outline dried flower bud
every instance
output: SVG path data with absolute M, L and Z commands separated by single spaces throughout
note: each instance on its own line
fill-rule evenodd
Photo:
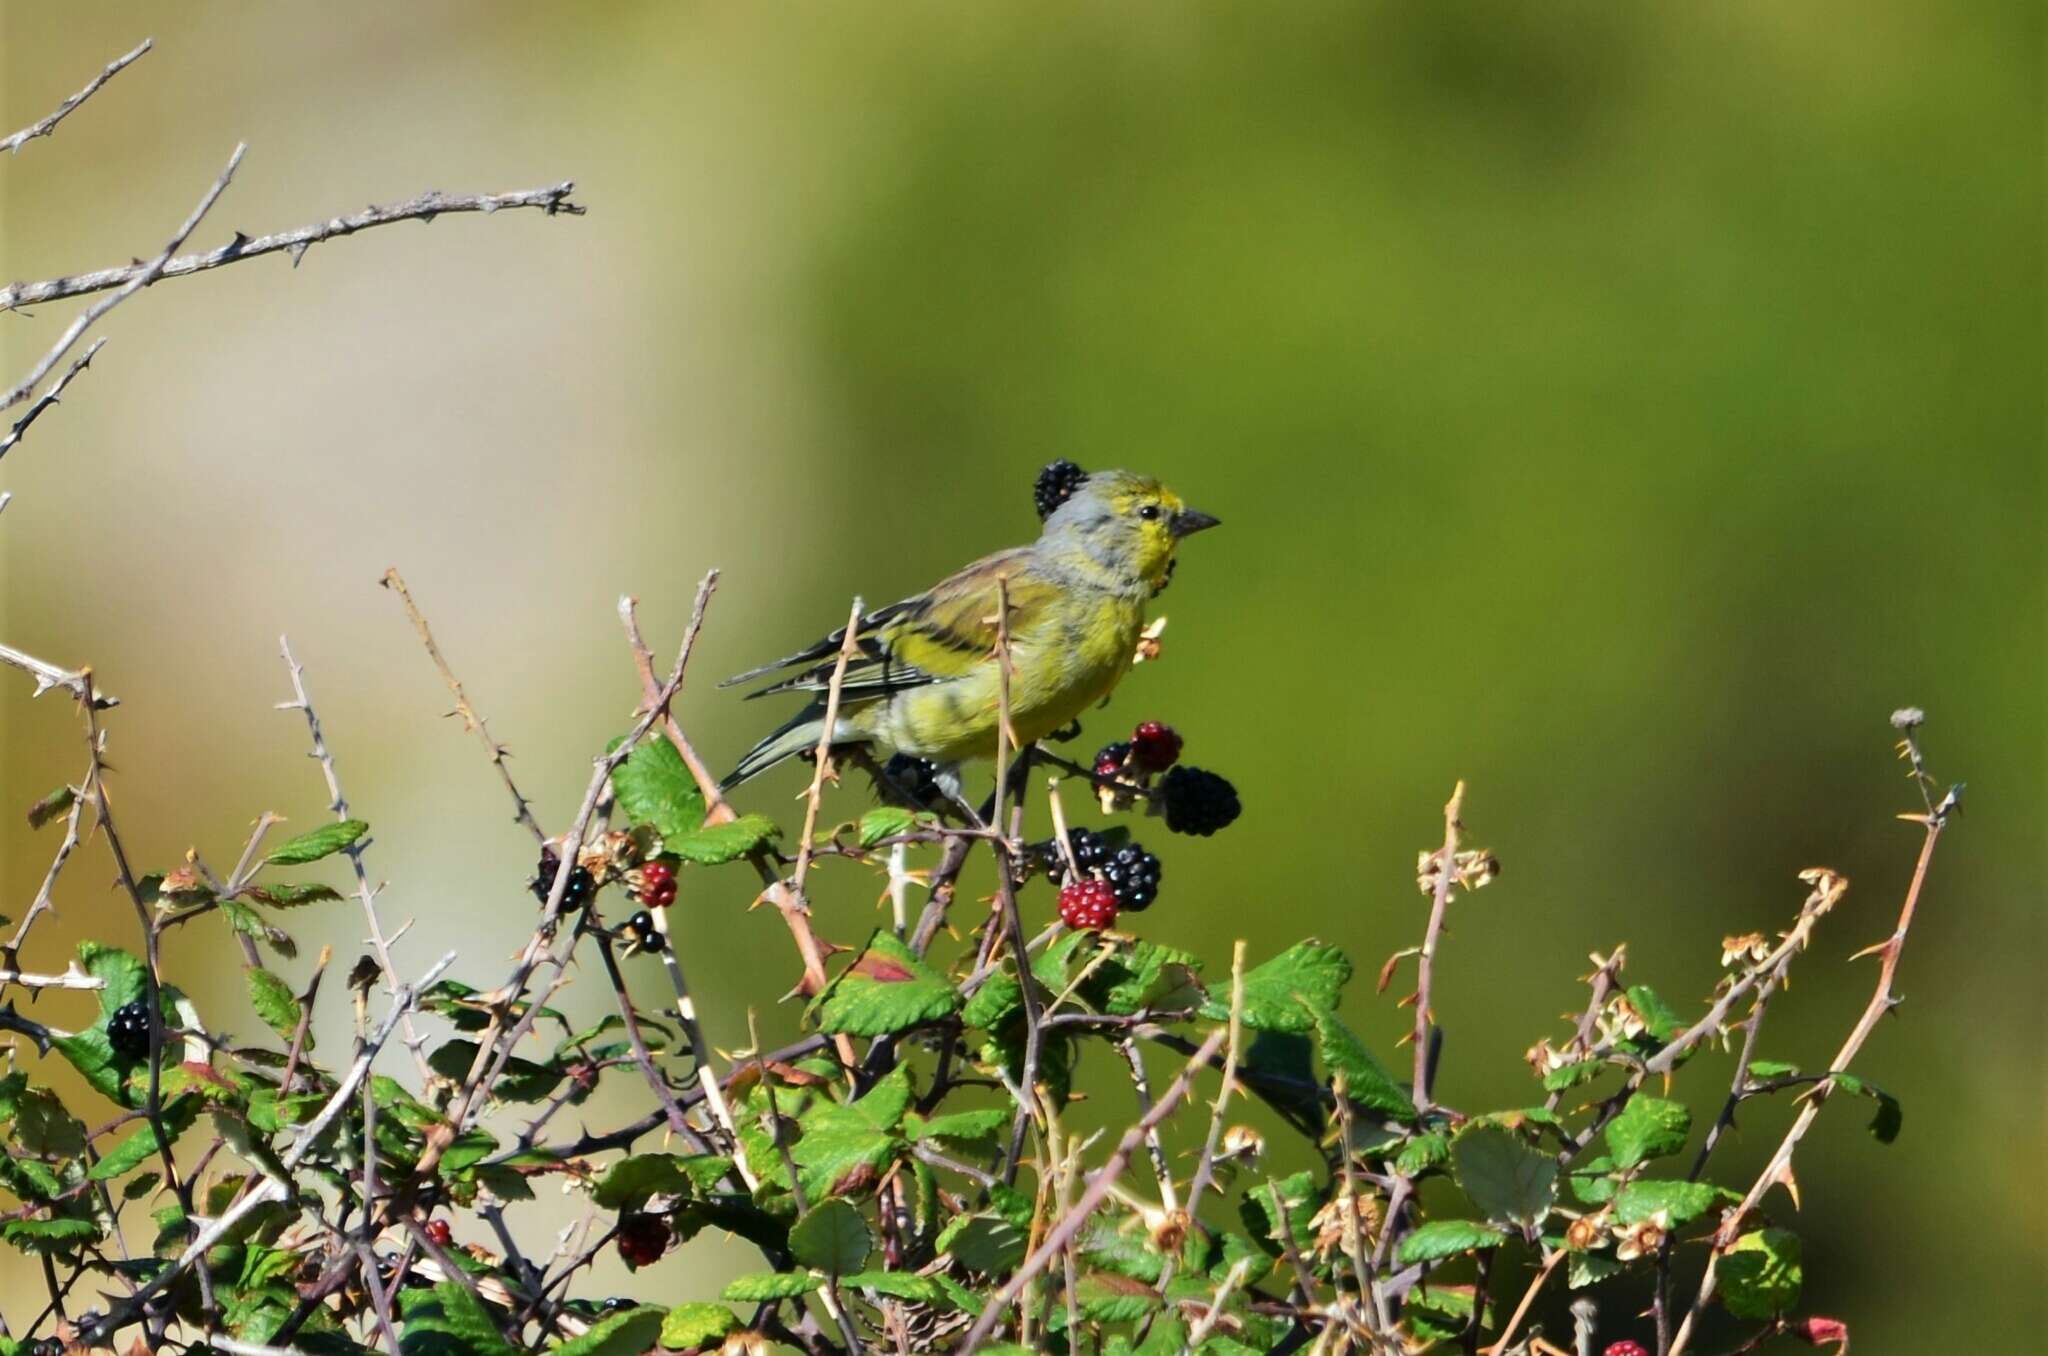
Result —
M 1310 1226 L 1313 1231 L 1313 1247 L 1318 1254 L 1327 1255 L 1339 1250 L 1351 1255 L 1354 1238 L 1361 1246 L 1368 1246 L 1378 1231 L 1380 1210 L 1378 1198 L 1369 1195 L 1353 1196 L 1349 1191 L 1341 1191 L 1311 1217 Z
M 1565 1233 L 1565 1244 L 1570 1250 L 1581 1252 L 1589 1251 L 1599 1246 L 1604 1235 L 1601 1216 L 1582 1216 L 1572 1222 Z
M 1632 1038 L 1646 1031 L 1646 1024 L 1642 1016 L 1625 994 L 1616 994 L 1607 1002 L 1598 1021 L 1599 1034 L 1604 1042 L 1613 1043 Z
M 1645 1220 L 1632 1225 L 1613 1225 L 1613 1231 L 1618 1243 L 1616 1254 L 1618 1261 L 1625 1262 L 1652 1255 L 1661 1250 L 1668 1235 L 1669 1223 L 1667 1212 L 1658 1211 Z
M 720 1356 L 768 1356 L 774 1349 L 767 1337 L 760 1332 L 748 1329 L 739 1329 L 727 1335 L 719 1349 Z
M 1815 917 L 1823 916 L 1837 904 L 1849 887 L 1849 879 L 1826 867 L 1816 867 L 1800 871 L 1798 878 L 1813 887 L 1804 905 L 1804 911 Z
M 1476 849 L 1458 852 L 1452 861 L 1452 883 L 1469 893 L 1485 887 L 1500 873 L 1501 863 L 1489 850 Z M 1440 873 L 1440 850 L 1424 850 L 1418 853 L 1417 880 L 1419 891 L 1428 897 L 1435 894 Z
M 1545 1037 L 1527 1050 L 1523 1057 L 1540 1078 L 1575 1061 L 1575 1056 L 1555 1050 Z
M 1744 959 L 1751 964 L 1761 963 L 1769 957 L 1772 947 L 1762 933 L 1752 932 L 1746 934 L 1725 936 L 1721 943 L 1721 964 L 1725 967 Z
M 1161 1252 L 1168 1253 L 1177 1251 L 1186 1236 L 1191 1223 L 1189 1215 L 1183 1210 L 1163 1211 L 1149 1221 L 1149 1235 L 1152 1246 Z

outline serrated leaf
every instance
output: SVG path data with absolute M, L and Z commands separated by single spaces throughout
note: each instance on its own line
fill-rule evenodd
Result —
M 1338 1007 L 1341 991 L 1352 975 L 1351 963 L 1342 951 L 1311 939 L 1301 942 L 1244 974 L 1242 1022 L 1253 1029 L 1303 1033 L 1312 1030 L 1313 1019 L 1301 1000 L 1309 1000 L 1332 1012 Z M 1230 1013 L 1230 985 L 1219 982 L 1201 1014 L 1211 1020 L 1228 1020 Z
M 1647 1032 L 1660 1043 L 1668 1041 L 1685 1030 L 1685 1024 L 1681 1016 L 1673 1009 L 1648 985 L 1632 985 L 1627 988 L 1626 995 L 1630 1004 L 1643 1021 Z
M 1791 1309 L 1798 1304 L 1803 1282 L 1800 1238 L 1786 1230 L 1769 1228 L 1742 1235 L 1720 1259 L 1715 1273 L 1719 1280 L 1719 1299 L 1728 1312 L 1741 1319 L 1768 1320 Z
M 98 1159 L 86 1174 L 93 1181 L 111 1181 L 117 1179 L 158 1154 L 159 1148 L 154 1127 L 145 1123 Z M 161 1118 L 172 1144 L 195 1122 L 200 1103 L 198 1098 L 179 1098 L 168 1102 L 162 1107 Z
M 842 1276 L 841 1283 L 847 1287 L 866 1290 L 915 1303 L 931 1305 L 950 1305 L 951 1301 L 945 1288 L 932 1278 L 914 1273 L 897 1271 L 869 1271 Z
M 1112 1323 L 1137 1321 L 1163 1307 L 1163 1297 L 1153 1288 L 1130 1277 L 1107 1271 L 1097 1271 L 1082 1275 L 1076 1287 L 1076 1300 L 1084 1318 L 1092 1322 Z M 1055 1310 L 1055 1319 L 1063 1317 L 1063 1312 Z
M 248 888 L 244 893 L 246 897 L 266 906 L 280 908 L 293 908 L 317 903 L 341 900 L 342 896 L 333 886 L 319 883 L 272 883 Z
M 299 1000 L 284 980 L 272 972 L 262 968 L 248 967 L 246 974 L 250 1002 L 258 1017 L 283 1039 L 289 1040 L 297 1029 L 303 1009 Z M 312 1035 L 309 1030 L 303 1046 L 309 1049 L 312 1045 Z
M 23 1251 L 41 1254 L 48 1254 L 68 1252 L 98 1238 L 101 1228 L 92 1220 L 74 1217 L 59 1217 L 44 1219 L 34 1218 L 8 1221 L 0 1229 L 0 1238 L 10 1245 Z
M 1481 1222 L 1468 1220 L 1437 1220 L 1423 1224 L 1402 1239 L 1396 1250 L 1397 1259 L 1403 1265 L 1438 1260 L 1471 1251 L 1498 1246 L 1508 1236 L 1504 1230 Z
M 858 842 L 862 848 L 872 848 L 885 839 L 906 833 L 917 825 L 919 817 L 914 811 L 894 806 L 881 806 L 866 812 L 858 822 Z
M 1691 1113 L 1682 1103 L 1638 1093 L 1606 1127 L 1604 1134 L 1616 1168 L 1628 1169 L 1648 1160 L 1679 1153 L 1684 1147 L 1690 1131 Z
M 1699 1217 L 1711 1208 L 1722 1191 L 1710 1183 L 1672 1180 L 1638 1179 L 1620 1188 L 1613 1199 L 1615 1221 L 1624 1225 L 1638 1224 L 1660 1212 L 1664 1213 L 1671 1227 L 1681 1226 Z
M 708 826 L 675 836 L 663 835 L 663 850 L 691 863 L 702 865 L 718 865 L 745 857 L 772 844 L 781 834 L 780 826 L 767 815 L 748 814 L 726 823 Z
M 700 827 L 706 811 L 705 801 L 679 752 L 664 734 L 653 732 L 639 742 L 623 764 L 614 770 L 611 780 L 618 809 L 633 825 L 650 825 L 666 839 L 691 833 Z M 611 741 L 614 750 L 624 737 Z
M 558 1086 L 565 1074 L 562 1069 L 516 1057 L 508 1057 L 499 1075 L 490 1085 L 489 1092 L 492 1097 L 506 1102 L 529 1103 L 542 1100 Z M 478 1043 L 465 1039 L 447 1041 L 429 1056 L 429 1066 L 444 1077 L 459 1080 L 467 1076 L 477 1053 Z
M 867 1225 L 858 1210 L 842 1199 L 828 1199 L 818 1204 L 797 1220 L 790 1230 L 789 1242 L 792 1253 L 799 1262 L 832 1275 L 839 1275 L 858 1270 L 865 1262 L 872 1248 L 872 1239 Z
M 1575 1252 L 1568 1255 L 1568 1288 L 1576 1290 L 1600 1283 L 1620 1273 L 1625 1268 L 1616 1258 L 1606 1253 Z
M 980 1140 L 996 1134 L 1010 1125 L 1012 1118 L 1011 1113 L 998 1107 L 957 1112 L 917 1121 L 909 1127 L 909 1136 L 914 1141 L 933 1139 Z
M 20 1149 L 32 1155 L 55 1158 L 71 1158 L 82 1154 L 86 1143 L 86 1129 L 67 1109 L 54 1091 L 43 1087 L 29 1087 L 19 1097 L 14 1118 L 14 1140 Z
M 760 1272 L 741 1276 L 728 1283 L 723 1292 L 723 1298 L 729 1301 L 760 1303 L 797 1297 L 818 1289 L 822 1283 L 822 1278 L 810 1272 Z
M 1453 1176 L 1466 1195 L 1490 1220 L 1521 1226 L 1537 1226 L 1548 1213 L 1557 1195 L 1558 1164 L 1551 1155 L 1541 1152 L 1510 1131 L 1494 1125 L 1473 1124 L 1452 1141 Z
M 731 1159 L 717 1154 L 680 1155 L 655 1153 L 629 1157 L 612 1164 L 593 1190 L 593 1203 L 606 1210 L 638 1210 L 651 1196 L 698 1196 L 713 1189 L 731 1169 Z
M 1754 1060 L 1747 1067 L 1748 1076 L 1757 1079 L 1771 1079 L 1799 1074 L 1799 1066 L 1791 1062 L 1768 1060 Z
M 582 1334 L 550 1349 L 555 1356 L 639 1356 L 653 1346 L 665 1328 L 664 1311 L 657 1306 L 643 1306 L 602 1317 Z
M 971 1216 L 957 1221 L 941 1237 L 941 1249 L 970 1271 L 1004 1275 L 1023 1261 L 1028 1244 L 1028 1232 L 1007 1220 L 989 1216 Z
M 1417 1115 L 1410 1092 L 1397 1081 L 1364 1044 L 1336 1015 L 1334 1010 L 1306 997 L 1301 1001 L 1311 1016 L 1323 1064 L 1331 1076 L 1342 1074 L 1348 1098 L 1394 1119 L 1411 1122 Z
M 660 1328 L 659 1345 L 667 1350 L 690 1351 L 720 1342 L 729 1333 L 739 1326 L 738 1318 L 722 1305 L 703 1302 L 687 1302 L 670 1309 Z
M 77 946 L 77 958 L 87 973 L 103 981 L 103 987 L 96 992 L 102 1018 L 107 1017 L 120 1008 L 145 997 L 148 983 L 146 966 L 142 960 L 128 951 L 92 941 L 84 941 Z
M 1141 1011 L 1166 1015 L 1196 1013 L 1209 996 L 1198 977 L 1202 964 L 1192 953 L 1153 943 L 1140 941 L 1119 948 L 1113 956 L 1096 968 L 1082 990 L 1101 1011 L 1126 1016 Z
M 271 852 L 265 859 L 266 864 L 277 866 L 305 864 L 320 860 L 356 843 L 370 829 L 366 821 L 349 819 L 323 826 L 289 840 Z
M 1553 1069 L 1544 1075 L 1542 1082 L 1546 1091 L 1562 1091 L 1596 1076 L 1604 1066 L 1600 1060 L 1582 1060 Z
M 448 1281 L 428 1289 L 402 1290 L 396 1298 L 401 1312 L 401 1349 L 404 1356 L 513 1356 L 514 1350 L 503 1338 L 480 1301 L 459 1282 Z
M 1252 1239 L 1271 1255 L 1280 1255 L 1290 1236 L 1298 1247 L 1312 1235 L 1311 1221 L 1323 1203 L 1323 1195 L 1317 1187 L 1312 1173 L 1304 1170 L 1277 1181 L 1261 1183 L 1246 1191 L 1239 1205 L 1240 1217 Z M 1286 1211 L 1286 1223 L 1284 1229 L 1275 1207 L 1275 1192 Z
M 944 1017 L 959 1008 L 961 999 L 954 987 L 887 930 L 877 928 L 855 960 L 817 996 L 809 1013 L 823 1032 L 871 1037 L 894 1033 Z
M 1397 1170 L 1405 1176 L 1415 1177 L 1430 1168 L 1438 1166 L 1448 1161 L 1450 1152 L 1450 1140 L 1443 1132 L 1430 1132 L 1413 1137 L 1402 1147 L 1395 1160 Z

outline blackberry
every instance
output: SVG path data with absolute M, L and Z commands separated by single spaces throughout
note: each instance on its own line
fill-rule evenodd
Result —
M 630 953 L 658 953 L 665 948 L 665 938 L 658 928 L 650 911 L 642 910 L 631 917 L 622 928 Z
M 1183 749 L 1183 739 L 1173 728 L 1157 721 L 1146 721 L 1135 727 L 1130 744 L 1132 759 L 1140 770 L 1156 773 L 1165 771 L 1177 762 Z
M 1034 502 L 1039 518 L 1045 519 L 1072 496 L 1074 492 L 1087 478 L 1088 473 L 1071 461 L 1063 458 L 1051 462 L 1040 471 L 1034 487 Z
M 1093 769 L 1097 776 L 1109 777 L 1120 776 L 1133 751 L 1133 745 L 1127 741 L 1118 741 L 1105 746 L 1094 756 Z
M 641 1213 L 622 1217 L 618 1226 L 615 1242 L 620 1258 L 631 1268 L 636 1269 L 650 1265 L 659 1260 L 670 1242 L 671 1232 L 665 1219 L 658 1215 Z
M 1114 924 L 1118 911 L 1116 894 L 1106 882 L 1098 878 L 1088 878 L 1065 885 L 1060 891 L 1058 908 L 1061 919 L 1070 927 L 1080 930 L 1101 930 Z
M 449 1247 L 453 1242 L 452 1228 L 446 1219 L 436 1218 L 429 1221 L 424 1228 L 425 1235 L 436 1245 L 443 1248 Z
M 1168 771 L 1160 784 L 1167 826 L 1173 832 L 1209 836 L 1233 822 L 1241 813 L 1241 803 L 1236 789 L 1220 775 L 1192 766 L 1176 766 Z
M 1158 896 L 1162 873 L 1160 860 L 1134 842 L 1117 849 L 1103 868 L 1103 875 L 1115 893 L 1120 908 L 1135 912 L 1145 910 Z
M 573 912 L 583 907 L 595 892 L 595 881 L 587 869 L 579 865 L 572 870 L 566 883 L 561 906 L 562 912 Z M 549 896 L 562 858 L 553 847 L 543 847 L 536 876 L 531 886 L 533 892 L 544 906 Z
M 129 1060 L 141 1060 L 148 1056 L 150 1041 L 150 1019 L 146 1000 L 138 1000 L 117 1008 L 108 1018 L 107 1035 L 110 1044 L 116 1053 Z
M 1082 826 L 1068 830 L 1068 843 L 1071 847 L 1075 864 L 1083 876 L 1106 864 L 1111 855 L 1112 845 L 1103 835 Z M 1061 851 L 1057 839 L 1049 839 L 1032 846 L 1031 852 L 1036 866 L 1052 877 L 1064 875 L 1067 869 L 1066 856 Z
M 638 871 L 638 883 L 633 895 L 641 902 L 652 907 L 664 907 L 674 903 L 677 893 L 674 867 L 656 860 L 643 865 Z

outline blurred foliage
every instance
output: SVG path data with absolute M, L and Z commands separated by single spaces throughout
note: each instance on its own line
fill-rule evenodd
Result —
M 1502 1096 L 1530 1026 L 1567 1007 L 1583 953 L 1627 937 L 1642 977 L 1672 996 L 1706 992 L 1722 934 L 1776 926 L 1802 867 L 1825 862 L 1857 882 L 1823 947 L 1842 955 L 1882 931 L 1911 858 L 1912 832 L 1872 827 L 1913 798 L 1883 753 L 1887 711 L 1923 704 L 1941 772 L 1972 785 L 1902 977 L 1909 1002 L 1869 1051 L 1869 1077 L 1927 1107 L 1881 1155 L 1851 1118 L 1824 1118 L 1803 1187 L 1838 1226 L 1808 1241 L 1809 1302 L 1860 1316 L 1858 1351 L 1911 1351 L 1937 1330 L 1993 1343 L 2041 1328 L 2040 887 L 2044 874 L 2041 16 L 2036 6 L 1309 6 L 1288 11 L 1149 4 L 783 11 L 646 5 L 519 15 L 481 6 L 4 13 L 5 123 L 26 123 L 151 24 L 160 48 L 58 133 L 0 168 L 6 274 L 37 277 L 145 253 L 238 135 L 257 143 L 221 224 L 261 230 L 424 187 L 505 187 L 574 174 L 594 209 L 574 230 L 460 222 L 170 286 L 123 310 L 94 372 L 7 464 L 1 597 L 9 642 L 95 664 L 127 702 L 114 736 L 125 801 L 165 861 L 193 840 L 228 844 L 266 804 L 310 820 L 320 807 L 270 656 L 279 628 L 300 636 L 356 801 L 379 822 L 423 824 L 376 845 L 423 957 L 451 940 L 516 943 L 522 920 L 436 905 L 527 870 L 516 827 L 484 828 L 497 795 L 375 577 L 401 561 L 548 818 L 561 819 L 632 691 L 607 606 L 627 586 L 671 634 L 705 565 L 727 571 L 684 716 L 714 759 L 736 756 L 764 718 L 707 682 L 823 629 L 852 595 L 895 597 L 1030 531 L 1029 477 L 1055 455 L 1151 470 L 1227 522 L 1193 545 L 1170 593 L 1166 660 L 1127 685 L 1108 718 L 1168 717 L 1246 793 L 1235 842 L 1173 842 L 1155 913 L 1206 954 L 1255 923 L 1375 952 L 1410 944 L 1421 925 L 1409 872 L 1453 777 L 1507 873 L 1445 950 L 1449 1100 Z M 742 1042 L 741 1004 L 789 967 L 772 919 L 711 900 L 698 938 L 715 1039 Z M 13 690 L 0 729 L 6 804 L 24 807 L 77 768 L 69 717 Z M 1812 965 L 1799 997 L 1822 1061 L 1862 997 L 1860 970 Z M 0 842 L 9 899 L 31 892 L 44 862 L 17 822 Z M 0 328 L 12 369 L 40 350 L 57 314 Z M 62 921 L 77 930 L 102 904 L 79 875 Z M 1901 1281 L 1896 1239 L 1941 1239 Z M 854 917 L 872 900 L 863 883 L 834 898 Z M 795 774 L 751 795 L 775 809 Z

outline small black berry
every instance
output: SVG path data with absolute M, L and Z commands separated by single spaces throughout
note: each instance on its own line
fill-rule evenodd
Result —
M 1044 467 L 1038 475 L 1034 488 L 1034 502 L 1039 517 L 1044 520 L 1069 498 L 1087 477 L 1088 473 L 1070 460 L 1058 459 Z
M 1241 803 L 1236 789 L 1220 775 L 1191 766 L 1176 766 L 1168 771 L 1160 784 L 1167 826 L 1173 832 L 1209 836 L 1232 823 L 1241 813 Z
M 636 953 L 651 953 L 663 951 L 665 944 L 665 938 L 658 928 L 651 912 L 642 909 L 628 920 L 623 929 L 630 950 Z
M 1103 875 L 1115 892 L 1120 908 L 1134 912 L 1144 910 L 1157 898 L 1163 870 L 1158 858 L 1134 842 L 1119 848 L 1103 867 Z
M 561 906 L 562 912 L 572 912 L 583 907 L 595 892 L 595 882 L 588 870 L 580 865 L 572 870 L 565 885 Z M 530 889 L 544 905 L 548 899 L 561 864 L 560 854 L 551 847 L 543 847 L 536 875 Z
M 130 1060 L 140 1060 L 148 1057 L 150 1042 L 150 1021 L 146 1000 L 137 1000 L 116 1009 L 108 1018 L 107 1033 L 109 1042 L 116 1053 Z
M 1132 753 L 1132 744 L 1127 741 L 1119 741 L 1105 746 L 1096 754 L 1093 766 L 1095 774 L 1102 777 L 1120 776 Z

